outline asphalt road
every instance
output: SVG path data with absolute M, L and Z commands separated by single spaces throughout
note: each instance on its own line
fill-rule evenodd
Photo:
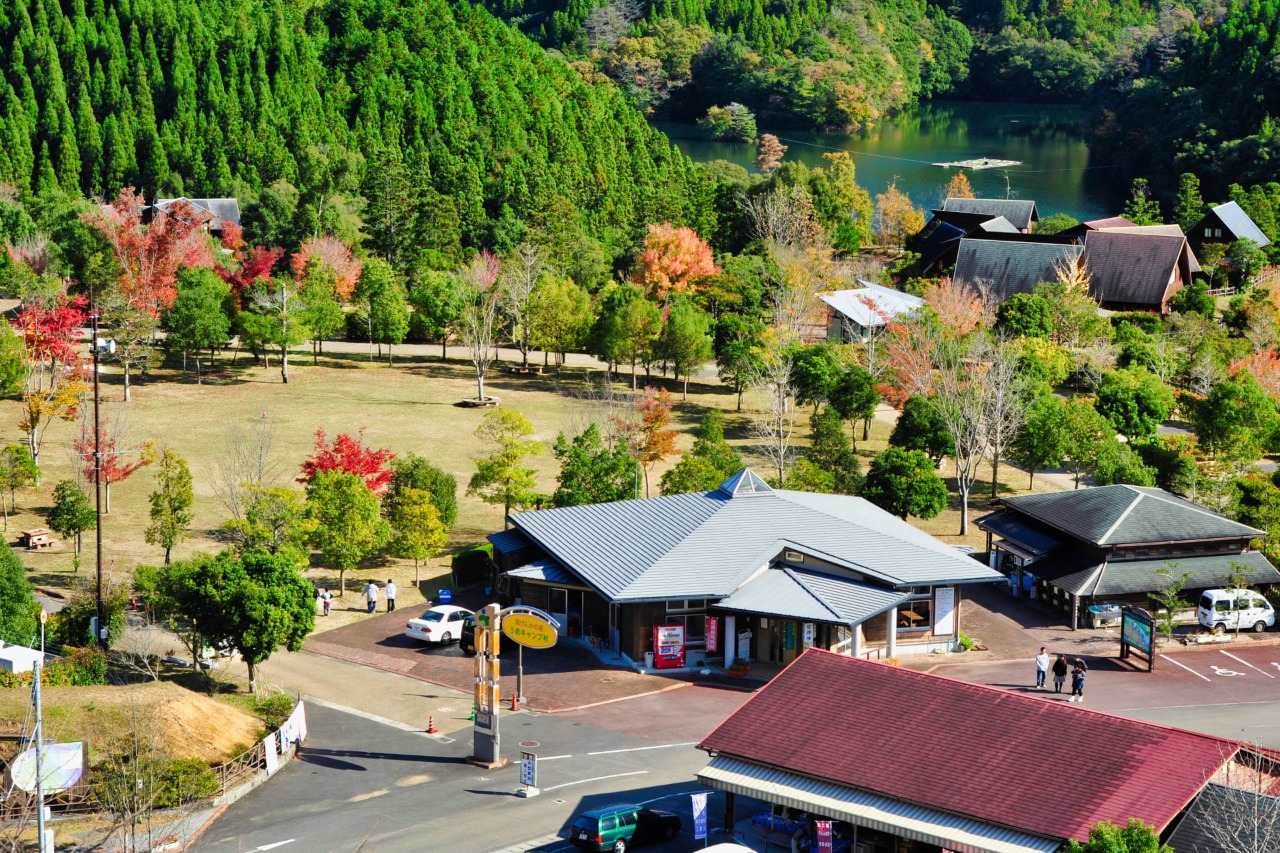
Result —
M 204 853 L 244 853 L 248 851 L 404 851 L 447 850 L 457 853 L 491 853 L 495 851 L 553 851 L 568 847 L 561 837 L 578 812 L 617 801 L 642 802 L 682 813 L 685 827 L 680 837 L 669 844 L 646 848 L 657 853 L 685 853 L 703 846 L 693 840 L 688 793 L 700 790 L 693 777 L 708 759 L 693 746 L 748 696 L 739 692 L 690 687 L 666 694 L 555 716 L 522 713 L 503 717 L 503 754 L 517 761 L 491 772 L 465 764 L 471 739 L 435 738 L 407 732 L 315 704 L 308 706 L 310 736 L 300 758 L 283 767 L 273 780 L 231 806 L 190 849 Z M 538 744 L 527 748 L 539 755 L 539 797 L 518 797 L 520 742 Z M 722 795 L 715 794 L 710 805 L 713 818 L 723 813 Z
M 1243 643 L 1219 645 L 1167 654 L 1157 654 L 1154 671 L 1134 670 L 1115 658 L 1085 659 L 1091 669 L 1086 681 L 1085 705 L 1093 709 L 1280 749 L 1280 645 L 1255 646 Z M 946 665 L 934 670 L 939 675 L 1045 697 L 1051 701 L 1066 701 L 1064 696 L 1034 689 L 1034 667 L 1031 661 L 980 664 L 976 666 Z

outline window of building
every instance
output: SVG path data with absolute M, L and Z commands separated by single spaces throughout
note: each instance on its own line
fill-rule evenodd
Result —
M 927 631 L 931 629 L 933 603 L 931 598 L 919 598 L 909 600 L 898 606 L 895 622 L 899 633 L 910 631 Z
M 667 603 L 667 612 L 671 613 L 693 611 L 703 611 L 706 607 L 706 600 L 669 600 Z

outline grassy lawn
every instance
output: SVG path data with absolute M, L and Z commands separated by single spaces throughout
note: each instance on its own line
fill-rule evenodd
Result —
M 363 431 L 368 445 L 390 447 L 396 454 L 418 453 L 454 475 L 459 483 L 459 517 L 446 552 L 475 545 L 502 526 L 501 508 L 464 495 L 476 458 L 486 451 L 473 433 L 485 412 L 455 405 L 475 393 L 474 370 L 465 360 L 440 361 L 438 347 L 401 347 L 394 366 L 368 360 L 362 345 L 347 345 L 344 352 L 324 354 L 318 367 L 300 353 L 290 371 L 290 384 L 282 385 L 278 369 L 256 366 L 243 354 L 233 368 L 224 355 L 202 384 L 170 364 L 135 383 L 132 402 L 124 404 L 118 375 L 104 375 L 103 419 L 124 418 L 129 446 L 151 439 L 188 459 L 197 496 L 191 537 L 175 550 L 175 559 L 223 547 L 216 532 L 228 515 L 214 493 L 212 477 L 234 425 L 246 427 L 266 416 L 276 429 L 277 484 L 290 485 L 312 447 L 317 428 L 330 434 Z M 600 371 L 581 365 L 566 368 L 562 374 L 524 375 L 504 361 L 490 372 L 485 388 L 528 417 L 548 450 L 532 459 L 543 494 L 553 492 L 558 465 L 549 448 L 559 431 L 573 434 L 608 415 L 599 398 Z M 104 525 L 104 563 L 109 574 L 124 582 L 136 564 L 161 561 L 164 552 L 143 541 L 154 469 L 145 469 L 112 488 L 112 511 Z M 688 403 L 681 402 L 679 384 L 655 377 L 651 384 L 666 384 L 672 390 L 682 449 L 692 445 L 691 431 L 709 407 L 720 406 L 727 412 L 726 435 L 766 477 L 773 474 L 768 462 L 754 450 L 748 431 L 748 413 L 735 413 L 736 395 L 716 381 L 691 383 Z M 12 543 L 21 529 L 42 526 L 54 484 L 73 475 L 72 441 L 79 433 L 79 422 L 57 422 L 48 428 L 41 455 L 43 479 L 39 489 L 18 494 L 18 514 L 10 519 L 7 534 Z M 401 589 L 400 605 L 414 607 L 446 582 L 448 553 L 423 568 L 421 590 L 413 588 L 413 564 L 389 558 L 347 574 L 347 597 L 335 603 L 335 618 L 323 621 L 323 628 L 337 627 L 364 610 L 353 594 L 370 578 L 395 577 Z M 21 555 L 37 585 L 65 589 L 75 584 L 69 547 Z M 948 511 L 918 525 L 947 542 L 983 545 L 986 538 L 973 527 L 968 537 L 959 537 L 959 503 L 954 496 Z M 886 445 L 891 426 L 876 420 L 870 441 L 858 443 L 865 464 Z M 20 441 L 17 401 L 0 401 L 0 424 L 6 424 L 9 440 Z M 1002 466 L 1001 494 L 1025 491 L 1025 473 Z M 987 509 L 990 470 L 971 496 L 971 521 Z M 337 589 L 337 573 L 317 565 L 309 571 L 315 583 Z M 86 534 L 80 578 L 93 578 L 92 535 Z M 806 442 L 809 408 L 802 410 L 798 446 Z M 650 493 L 657 495 L 662 466 L 650 473 Z M 629 378 L 623 375 L 613 388 L 629 392 Z M 1054 488 L 1037 479 L 1036 491 Z

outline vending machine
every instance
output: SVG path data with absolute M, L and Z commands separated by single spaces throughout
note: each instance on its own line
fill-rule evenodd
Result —
M 680 668 L 684 666 L 685 656 L 684 625 L 659 625 L 654 627 L 653 645 L 654 649 L 654 668 L 658 669 L 667 668 Z

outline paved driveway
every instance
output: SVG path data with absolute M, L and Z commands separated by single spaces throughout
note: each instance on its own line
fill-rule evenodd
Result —
M 446 648 L 423 645 L 404 636 L 407 620 L 421 614 L 403 608 L 391 614 L 377 614 L 359 622 L 313 636 L 303 644 L 306 651 L 366 665 L 469 693 L 474 685 L 474 658 L 463 654 L 456 644 Z M 639 673 L 621 666 L 621 659 L 601 660 L 584 641 L 569 639 L 548 650 L 524 650 L 523 658 L 525 706 L 532 710 L 553 712 L 682 687 L 686 683 Z M 505 641 L 502 647 L 501 696 L 510 697 L 515 690 L 519 646 Z

